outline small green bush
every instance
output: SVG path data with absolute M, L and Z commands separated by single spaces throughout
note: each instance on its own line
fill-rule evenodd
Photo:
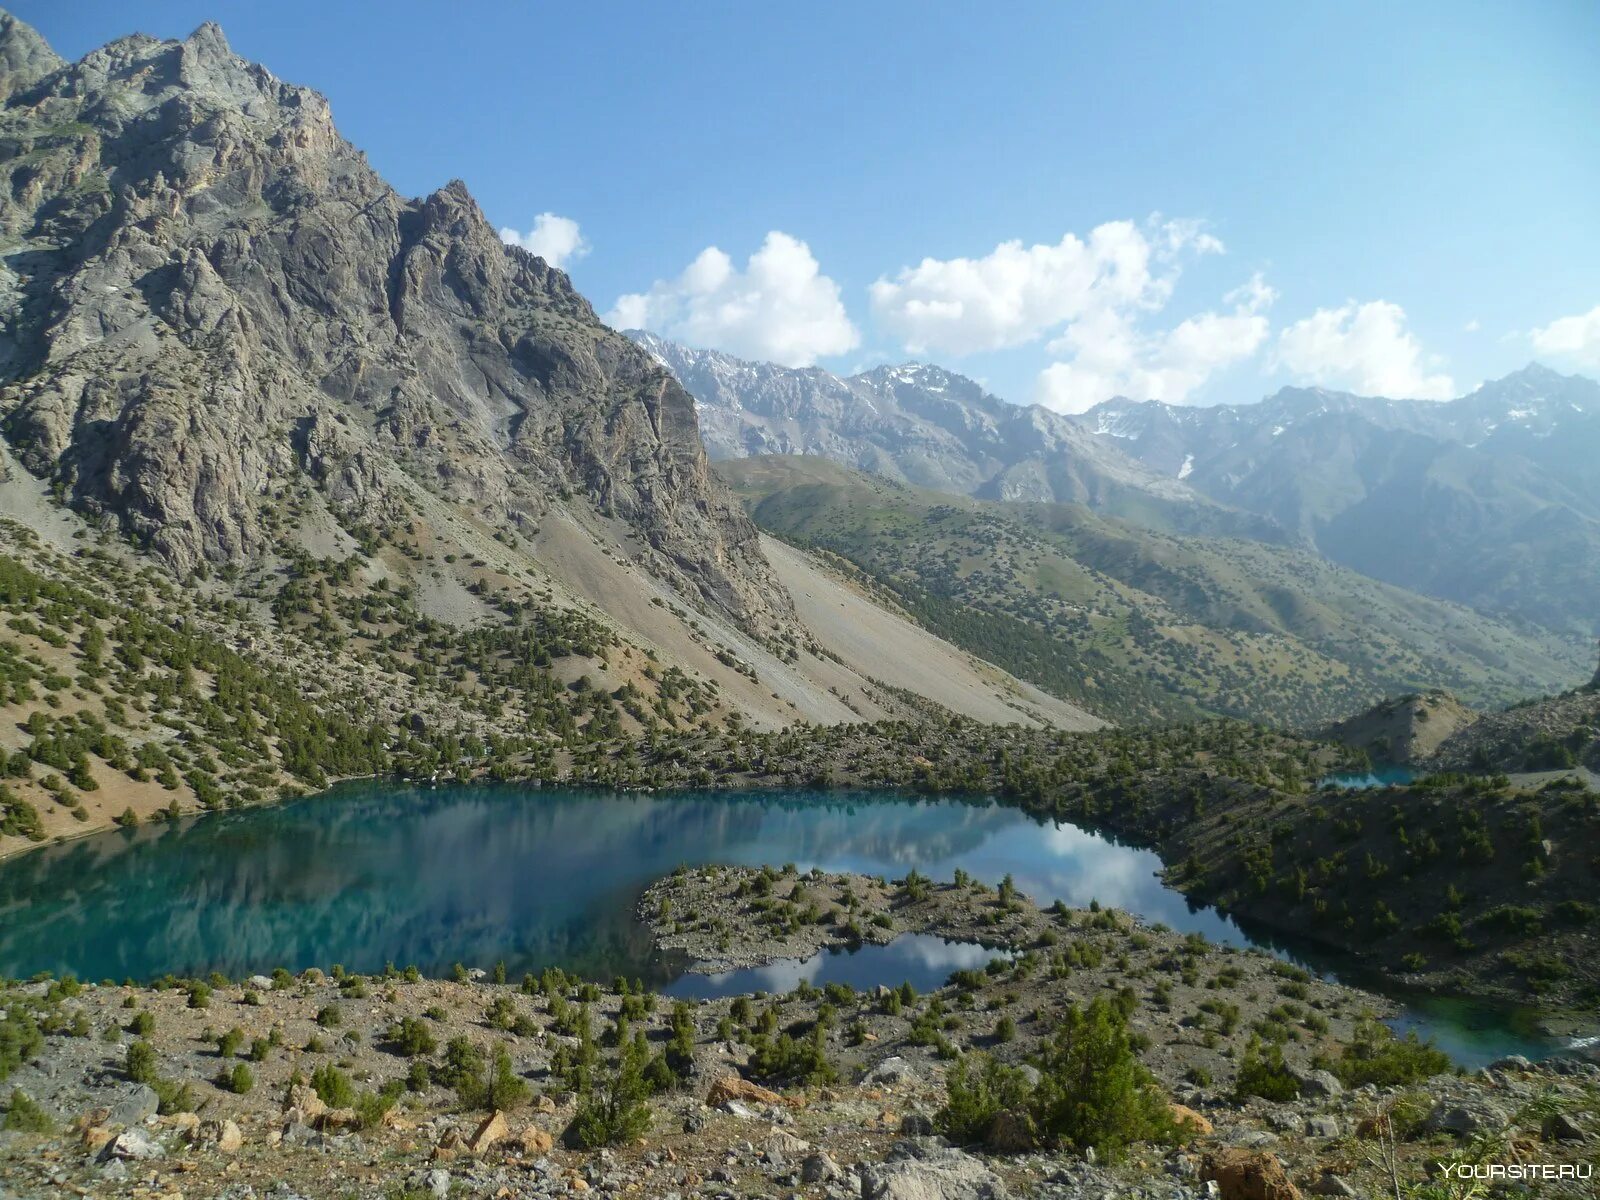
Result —
M 311 1076 L 310 1085 L 322 1101 L 331 1108 L 351 1108 L 355 1100 L 355 1090 L 348 1076 L 330 1063 L 318 1067 Z
M 19 1089 L 12 1091 L 0 1128 L 10 1131 L 34 1133 L 51 1133 L 55 1126 L 44 1109 Z

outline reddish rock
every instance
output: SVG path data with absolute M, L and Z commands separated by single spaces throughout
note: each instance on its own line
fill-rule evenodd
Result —
M 1222 1200 L 1301 1200 L 1301 1193 L 1289 1179 L 1280 1161 L 1271 1153 L 1232 1148 L 1223 1148 L 1205 1155 L 1202 1164 L 1201 1179 L 1217 1182 Z

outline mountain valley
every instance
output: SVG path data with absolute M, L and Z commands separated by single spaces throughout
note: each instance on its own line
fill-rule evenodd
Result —
M 1081 417 L 1010 404 L 937 365 L 790 369 L 609 327 L 565 272 L 491 224 L 461 180 L 406 198 L 337 130 L 326 98 L 239 56 L 212 22 L 177 40 L 130 34 L 66 62 L 28 24 L 0 11 L 0 954 L 15 979 L 0 979 L 0 1199 L 545 1200 L 558 1196 L 842 1200 L 1298 1200 L 1314 1196 L 1470 1200 L 1436 1165 L 1536 1156 L 1557 1200 L 1586 1197 L 1600 1141 L 1599 857 L 1600 386 L 1534 367 L 1443 404 L 1305 390 L 1208 409 L 1109 400 Z

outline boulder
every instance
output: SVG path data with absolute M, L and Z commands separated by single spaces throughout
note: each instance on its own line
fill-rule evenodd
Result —
M 106 1144 L 100 1155 L 101 1159 L 143 1160 L 165 1157 L 165 1149 L 138 1126 L 123 1131 Z
M 791 1101 L 777 1093 L 737 1076 L 729 1075 L 716 1080 L 709 1089 L 705 1103 L 713 1108 L 732 1102 L 742 1102 L 747 1104 L 798 1105 L 796 1101 Z
M 1327 1070 L 1315 1070 L 1296 1073 L 1295 1078 L 1301 1096 L 1313 1098 L 1332 1098 L 1340 1096 L 1345 1089 L 1337 1077 Z
M 483 1154 L 510 1136 L 510 1126 L 503 1111 L 496 1110 L 483 1120 L 468 1140 L 468 1149 L 475 1154 Z
M 1001 1179 L 980 1159 L 956 1149 L 931 1143 L 897 1142 L 884 1162 L 866 1167 L 862 1175 L 860 1200 L 1007 1200 L 1010 1194 Z
M 159 1107 L 159 1098 L 153 1089 L 145 1085 L 132 1085 L 119 1093 L 107 1107 L 105 1119 L 95 1123 L 116 1126 L 131 1126 L 140 1124 L 148 1118 L 157 1115 Z
M 1424 1123 L 1424 1130 L 1429 1133 L 1446 1132 L 1469 1138 L 1481 1132 L 1503 1128 L 1508 1119 L 1505 1113 L 1494 1104 L 1480 1099 L 1458 1103 L 1441 1100 L 1435 1104 Z
M 191 1133 L 191 1140 L 197 1144 L 211 1146 L 225 1154 L 235 1154 L 243 1145 L 243 1136 L 239 1127 L 231 1118 L 198 1123 Z
M 814 1152 L 806 1157 L 801 1164 L 800 1174 L 801 1182 L 807 1184 L 831 1182 L 839 1178 L 843 1174 L 837 1163 L 825 1152 Z
M 1281 1163 L 1274 1154 L 1235 1148 L 1223 1148 L 1206 1154 L 1202 1160 L 1201 1175 L 1203 1180 L 1217 1183 L 1220 1200 L 1300 1200 L 1300 1193 L 1288 1177 Z
M 553 1148 L 554 1142 L 551 1134 L 537 1126 L 529 1125 L 517 1134 L 515 1140 L 525 1155 L 548 1154 Z
M 1210 1135 L 1215 1131 L 1212 1123 L 1202 1114 L 1187 1106 L 1175 1102 L 1169 1104 L 1169 1115 L 1175 1127 L 1189 1140 Z

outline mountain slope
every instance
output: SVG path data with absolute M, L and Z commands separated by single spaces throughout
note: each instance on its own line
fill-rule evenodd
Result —
M 1600 631 L 1600 477 L 1600 384 L 1533 366 L 1449 403 L 1374 399 L 1315 389 L 1285 389 L 1258 404 L 1196 408 L 1112 400 L 1082 417 L 1084 426 L 1159 472 L 1184 481 L 1220 502 L 1262 515 L 1307 539 L 1327 556 L 1377 578 L 1493 612 L 1512 613 L 1585 636 Z
M 347 530 L 387 539 L 418 512 L 424 491 L 464 510 L 486 510 L 508 537 L 538 524 L 553 493 L 574 491 L 636 532 L 653 567 L 753 630 L 777 631 L 790 616 L 747 522 L 709 480 L 688 395 L 625 339 L 604 328 L 561 272 L 498 239 L 459 181 L 418 202 L 400 198 L 335 131 L 325 100 L 234 56 L 214 25 L 179 43 L 126 37 L 68 66 L 16 49 L 5 88 L 0 231 L 8 245 L 1 285 L 8 335 L 0 352 L 0 420 L 21 461 L 87 514 L 111 521 L 182 573 L 205 563 L 247 567 L 281 558 L 291 492 L 308 481 L 305 504 Z M 7 44 L 27 42 L 12 23 Z
M 1118 720 L 1162 719 L 1211 712 L 1303 726 L 1327 721 L 1391 693 L 1445 686 L 1486 704 L 1571 684 L 1587 672 L 1586 654 L 1564 640 L 1380 584 L 1300 549 L 1269 546 L 1246 539 L 1195 538 L 1159 533 L 1072 505 L 1000 504 L 907 487 L 812 458 L 775 456 L 717 463 L 764 530 L 845 557 L 936 632 L 1046 688 Z
M 1219 532 L 1283 540 L 1273 524 L 1211 503 L 1181 482 L 1164 477 L 1086 433 L 1075 421 L 1037 406 L 1018 407 L 986 392 L 974 381 L 930 364 L 883 366 L 845 378 L 818 368 L 795 369 L 743 360 L 720 352 L 690 349 L 641 330 L 628 333 L 695 396 L 704 439 L 713 460 L 772 454 L 817 456 L 912 485 L 996 499 L 1082 503 L 1156 527 L 1193 532 Z
M 1085 729 L 1099 722 L 857 598 L 860 613 L 915 650 L 902 661 L 854 663 L 837 621 L 802 620 L 784 583 L 809 592 L 835 586 L 826 567 L 785 549 L 780 580 L 751 521 L 710 473 L 690 396 L 640 348 L 602 325 L 563 273 L 498 239 L 459 182 L 418 201 L 399 197 L 335 131 L 325 100 L 234 56 L 214 25 L 178 42 L 131 36 L 65 64 L 26 26 L 0 13 L 0 664 L 0 747 L 10 776 L 0 793 L 0 855 L 34 835 L 57 836 L 166 811 L 250 802 L 351 774 L 474 775 L 488 762 L 538 778 L 599 778 L 620 740 L 691 727 L 846 722 L 918 715 L 943 705 L 984 718 Z M 926 660 L 942 662 L 934 699 L 918 694 Z

